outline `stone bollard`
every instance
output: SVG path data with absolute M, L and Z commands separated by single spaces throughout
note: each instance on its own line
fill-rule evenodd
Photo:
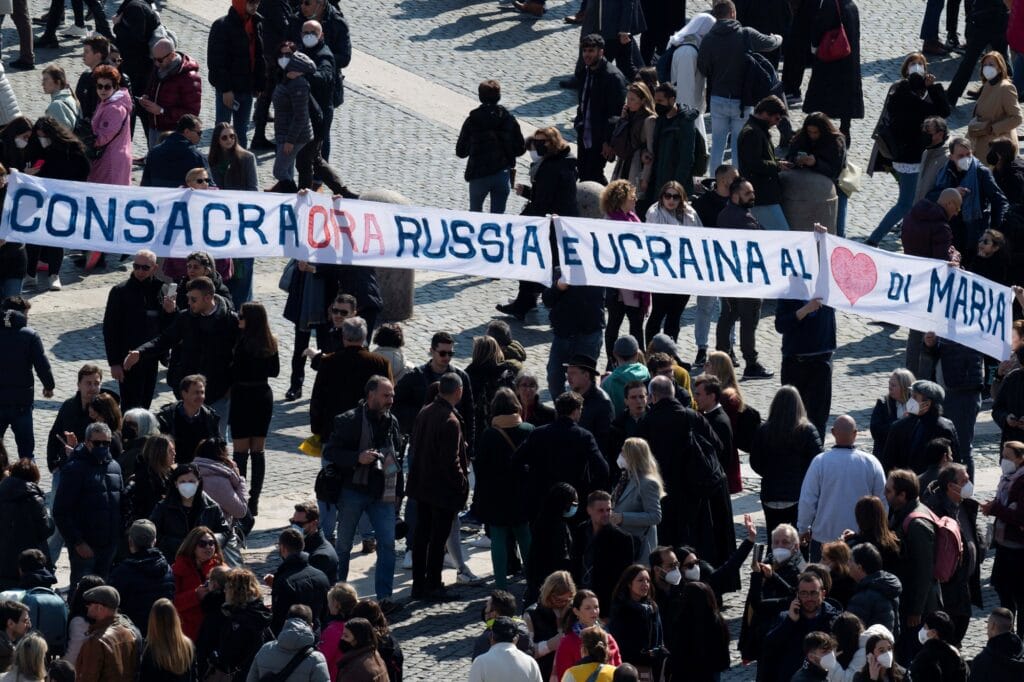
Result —
M 595 219 L 599 219 L 605 217 L 600 207 L 600 197 L 605 187 L 596 181 L 585 181 L 577 184 L 577 200 L 580 217 Z
M 378 268 L 375 269 L 383 300 L 383 308 L 380 321 L 402 321 L 411 317 L 414 309 L 414 295 L 415 273 L 413 269 Z M 380 188 L 374 188 L 360 194 L 359 200 L 412 206 L 413 202 L 401 194 L 392 190 Z
M 838 202 L 835 185 L 830 179 L 816 172 L 805 170 L 787 170 L 780 174 L 782 190 L 782 209 L 790 226 L 793 231 L 812 231 L 814 222 L 818 222 L 826 226 L 830 234 L 836 234 Z

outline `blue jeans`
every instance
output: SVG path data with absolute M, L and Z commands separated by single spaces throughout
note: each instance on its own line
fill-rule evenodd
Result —
M 70 581 L 71 586 L 75 586 L 80 579 L 87 575 L 96 575 L 106 580 L 111 569 L 117 548 L 117 543 L 104 547 L 91 547 L 94 555 L 91 559 L 84 559 L 79 556 L 74 547 L 68 547 L 69 559 L 71 572 Z
M 19 278 L 10 278 L 0 281 L 0 296 L 4 299 L 21 294 L 23 282 L 22 278 L 18 277 Z
M 698 349 L 706 349 L 708 346 L 708 340 L 711 323 L 719 317 L 721 308 L 721 303 L 719 297 L 705 296 L 698 296 L 696 299 L 694 329 L 694 338 Z M 735 332 L 733 331 L 733 342 L 734 340 Z
M 922 22 L 920 34 L 921 41 L 939 41 L 939 29 L 940 19 L 942 11 L 945 6 L 945 0 L 927 0 L 926 8 Z
M 574 354 L 584 354 L 592 358 L 598 358 L 601 350 L 603 335 L 603 330 L 600 329 L 592 332 L 567 336 L 553 336 L 547 367 L 547 378 L 550 397 L 554 399 L 565 391 L 566 373 L 563 364 L 569 361 Z
M 0 406 L 0 440 L 1 442 L 9 426 L 13 432 L 18 452 L 19 458 L 34 458 L 35 441 L 33 427 L 33 409 L 31 404 L 22 406 L 14 405 Z
M 339 517 L 339 527 L 336 548 L 339 561 L 338 576 L 339 581 L 347 581 L 353 540 L 360 517 L 365 513 L 369 518 L 377 538 L 377 561 L 375 573 L 375 584 L 376 598 L 379 600 L 392 597 L 395 565 L 395 506 L 393 502 L 386 502 L 350 488 L 344 488 L 338 501 Z
M 873 245 L 879 244 L 906 215 L 912 208 L 917 188 L 919 173 L 903 173 L 895 172 L 899 187 L 899 192 L 897 202 L 886 214 L 877 227 L 868 238 L 867 243 Z
M 215 123 L 228 122 L 232 124 L 236 134 L 239 145 L 246 149 L 248 144 L 247 131 L 253 107 L 253 93 L 246 93 L 234 92 L 234 98 L 237 109 L 232 110 L 224 105 L 222 99 L 223 91 L 215 90 L 215 97 Z
M 221 439 L 229 440 L 228 423 L 228 418 L 230 407 L 230 394 L 226 394 L 225 396 L 211 403 L 207 403 L 207 406 L 216 412 L 220 417 L 218 425 L 218 432 Z
M 721 97 L 711 95 L 710 100 L 710 109 L 712 129 L 712 140 L 709 164 L 709 169 L 714 169 L 723 163 L 724 155 L 727 144 L 727 137 L 731 136 L 733 150 L 740 133 L 753 108 L 743 107 L 740 100 Z M 733 151 L 733 166 L 737 165 L 735 151 Z
M 48 551 L 52 565 L 56 565 L 58 559 L 62 548 L 65 543 L 59 529 L 55 527 L 53 533 L 47 541 Z M 54 505 L 55 496 L 60 482 L 60 470 L 58 469 L 51 474 L 51 489 L 47 496 L 47 505 L 52 516 Z
M 284 153 L 284 143 L 277 142 L 276 145 L 276 153 L 272 173 L 275 180 L 282 181 L 295 181 L 296 159 L 301 149 L 307 144 L 306 142 L 294 143 L 291 154 Z
M 751 209 L 751 213 L 761 224 L 765 230 L 789 231 L 790 227 L 780 204 L 763 205 L 756 206 Z
M 836 232 L 837 236 L 845 238 L 846 234 L 846 220 L 849 197 L 841 190 L 837 188 L 838 198 Z
M 974 479 L 974 465 L 972 453 L 972 444 L 975 431 L 977 416 L 981 408 L 982 399 L 979 391 L 946 389 L 946 398 L 943 403 L 943 415 L 951 420 L 955 428 L 959 444 L 959 451 L 960 461 L 965 465 L 972 480 Z
M 489 195 L 491 199 L 489 212 L 499 214 L 504 212 L 510 191 L 510 171 L 506 169 L 497 173 L 483 177 L 469 180 L 470 211 L 482 212 L 485 198 Z

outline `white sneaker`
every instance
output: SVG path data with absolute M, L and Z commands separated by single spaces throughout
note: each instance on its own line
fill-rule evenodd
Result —
M 458 569 L 458 564 L 456 560 L 449 554 L 445 554 L 444 561 L 444 567 L 450 569 Z
M 81 27 L 74 24 L 68 28 L 61 31 L 65 36 L 84 37 L 90 33 L 86 27 Z
M 401 564 L 401 568 L 405 570 L 411 570 L 413 567 L 413 562 L 412 555 L 411 551 L 406 551 L 403 560 Z
M 467 567 L 464 568 L 457 573 L 457 584 L 466 585 L 475 585 L 484 582 L 484 579 L 476 575 Z
M 60 291 L 62 288 L 62 286 L 58 276 L 47 276 L 46 281 L 45 287 L 42 288 L 43 291 L 49 290 L 50 291 Z
M 481 534 L 476 537 L 468 541 L 467 544 L 472 547 L 484 549 L 489 549 L 491 546 L 491 540 L 486 534 Z

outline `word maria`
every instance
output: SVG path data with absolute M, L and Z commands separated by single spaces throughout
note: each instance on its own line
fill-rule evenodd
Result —
M 984 279 L 965 276 L 961 270 L 950 268 L 944 279 L 935 268 L 931 271 L 927 309 L 930 314 L 935 309 L 939 309 L 947 320 L 969 327 L 975 327 L 983 333 L 998 338 L 1008 336 L 1007 315 L 1010 290 L 1002 286 L 996 286 Z

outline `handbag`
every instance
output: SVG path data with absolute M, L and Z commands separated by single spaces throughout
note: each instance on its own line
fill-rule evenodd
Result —
M 848 197 L 862 188 L 862 172 L 859 166 L 848 160 L 839 175 L 838 182 L 839 189 Z
M 283 291 L 288 292 L 294 276 L 297 271 L 297 267 L 298 261 L 293 258 L 288 261 L 283 270 L 278 283 L 278 288 Z
M 114 135 L 109 142 L 103 145 L 87 148 L 86 153 L 87 157 L 93 161 L 99 161 L 103 156 L 108 147 L 118 138 L 123 131 L 130 117 L 129 115 L 126 115 L 122 122 L 117 134 Z
M 839 21 L 839 27 L 826 31 L 822 36 L 816 54 L 819 61 L 826 62 L 833 62 L 846 58 L 852 54 L 852 49 L 842 21 L 842 15 L 838 0 L 835 0 L 836 8 Z

